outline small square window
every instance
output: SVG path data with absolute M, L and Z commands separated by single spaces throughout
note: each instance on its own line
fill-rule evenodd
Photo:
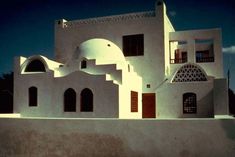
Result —
M 151 88 L 151 85 L 149 84 L 147 84 L 147 88 Z
M 87 68 L 87 62 L 84 60 L 82 60 L 81 63 L 81 69 L 83 69 Z

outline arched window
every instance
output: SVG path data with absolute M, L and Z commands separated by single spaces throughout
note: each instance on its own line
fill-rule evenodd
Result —
M 87 88 L 86 88 L 84 89 L 83 89 L 80 95 L 81 99 L 81 111 L 84 112 L 92 112 L 93 110 L 93 94 L 91 90 Z
M 207 81 L 207 78 L 205 72 L 202 71 L 197 65 L 191 64 L 187 64 L 185 65 L 184 65 L 179 69 L 174 77 L 175 78 L 171 81 L 174 82 L 186 82 L 203 81 Z
M 82 60 L 81 63 L 81 69 L 83 69 L 87 68 L 87 61 L 86 60 Z
M 67 89 L 64 93 L 64 111 L 67 112 L 76 112 L 76 92 L 71 88 Z
M 36 59 L 32 61 L 27 65 L 27 66 L 25 70 L 25 72 L 46 72 L 46 70 L 44 64 L 42 63 L 43 62 L 37 59 Z
M 183 113 L 185 113 L 192 114 L 197 113 L 197 105 L 196 94 L 194 93 L 184 93 L 183 96 Z
M 37 106 L 37 96 L 38 98 L 37 94 L 38 96 L 37 92 L 37 88 L 35 87 L 30 87 L 28 90 L 29 106 Z

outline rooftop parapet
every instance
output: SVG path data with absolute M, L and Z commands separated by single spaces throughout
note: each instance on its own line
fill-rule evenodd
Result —
M 134 20 L 138 19 L 145 18 L 155 17 L 155 11 L 150 11 L 146 12 L 143 12 L 133 13 L 117 15 L 101 17 L 94 18 L 82 19 L 83 20 L 66 21 L 65 19 L 59 20 L 56 21 L 57 25 L 62 25 L 63 28 L 67 27 L 71 27 L 79 25 L 94 24 L 100 23 L 115 22 L 123 21 L 128 20 Z

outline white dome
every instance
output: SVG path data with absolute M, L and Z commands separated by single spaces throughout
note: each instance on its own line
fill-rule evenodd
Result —
M 110 41 L 105 39 L 101 39 L 95 38 L 97 39 L 91 39 L 84 42 L 80 44 L 77 51 L 75 52 L 76 54 L 74 55 L 79 57 L 77 59 L 81 60 L 85 58 L 88 59 L 95 59 L 97 64 L 111 64 L 125 61 L 125 58 L 120 48 Z

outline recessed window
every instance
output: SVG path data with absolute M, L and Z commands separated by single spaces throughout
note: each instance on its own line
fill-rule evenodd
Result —
M 196 94 L 194 93 L 186 93 L 184 94 L 183 95 L 183 113 L 189 114 L 193 114 L 197 113 L 197 107 Z
M 83 69 L 87 68 L 87 61 L 86 60 L 82 60 L 81 63 L 81 69 Z
M 144 35 L 142 34 L 138 34 L 136 35 L 131 35 L 123 36 L 123 50 L 124 56 L 140 56 L 144 55 Z
M 151 88 L 151 85 L 149 84 L 147 84 L 147 88 Z
M 28 94 L 29 98 L 28 96 L 29 100 L 28 99 L 29 103 L 29 106 L 32 107 L 37 106 L 37 102 L 38 104 L 37 99 L 38 95 L 37 92 L 37 88 L 35 87 L 30 87 L 28 90 Z
M 27 65 L 27 66 L 25 70 L 25 72 L 46 72 L 46 70 L 44 64 L 42 63 L 43 62 L 37 59 L 33 60 Z
M 138 92 L 132 91 L 131 92 L 131 112 L 138 112 Z
M 67 89 L 64 93 L 64 111 L 67 112 L 76 112 L 76 92 L 71 88 Z
M 170 63 L 173 64 L 179 64 L 187 62 L 187 41 L 170 41 Z
M 93 94 L 91 90 L 87 88 L 86 88 L 84 89 L 83 89 L 80 95 L 81 102 L 80 100 L 81 106 L 81 112 L 92 112 L 93 110 Z
M 213 39 L 196 39 L 195 41 L 196 57 L 196 62 L 200 63 L 205 62 L 214 62 L 214 52 Z

